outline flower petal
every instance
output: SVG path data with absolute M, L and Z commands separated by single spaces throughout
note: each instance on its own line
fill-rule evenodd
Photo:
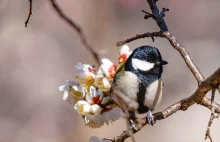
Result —
M 74 106 L 74 108 L 79 114 L 83 115 L 86 115 L 90 113 L 91 111 L 91 105 L 87 102 L 83 100 L 78 101 Z
M 114 108 L 109 111 L 103 113 L 104 118 L 105 117 L 107 125 L 109 122 L 115 121 L 120 118 L 123 114 L 122 110 L 120 108 L 116 107 L 117 108 Z
M 79 91 L 77 92 L 81 91 L 81 88 L 78 86 L 75 85 L 71 87 L 75 90 L 73 91 Z
M 69 95 L 68 91 L 64 91 L 63 96 L 63 100 L 67 100 L 69 96 Z
M 110 90 L 111 85 L 109 81 L 106 77 L 96 77 L 95 80 L 95 84 L 101 91 L 106 92 Z
M 73 104 L 74 99 L 73 98 L 71 94 L 68 94 L 71 92 L 65 91 L 64 90 L 62 99 L 70 104 Z
M 99 100 L 101 101 L 103 97 L 103 93 L 99 88 L 97 91 L 97 95 L 99 96 Z
M 93 128 L 99 128 L 104 125 L 105 120 L 106 121 L 103 115 L 95 115 L 97 116 L 91 115 L 86 115 L 84 119 L 85 120 L 85 124 L 90 127 Z
M 71 86 L 75 85 L 76 83 L 70 80 L 67 80 L 64 85 L 59 86 L 58 89 L 58 90 L 62 92 L 65 91 L 69 91 Z
M 84 67 L 82 63 L 78 63 L 75 67 L 76 70 L 81 73 L 82 72 L 84 72 Z
M 120 54 L 129 54 L 129 49 L 128 45 L 123 45 L 120 51 Z
M 90 95 L 93 97 L 97 96 L 96 95 L 96 91 L 95 87 L 91 86 L 90 89 Z
M 103 80 L 103 84 L 106 88 L 110 88 L 110 83 L 108 79 L 104 77 Z
M 85 114 L 89 114 L 91 112 L 92 108 L 90 105 L 84 105 L 83 109 L 84 113 Z
M 61 93 L 62 92 L 65 90 L 65 85 L 62 85 L 58 87 L 58 89 Z
M 68 80 L 67 79 L 66 84 L 68 84 L 70 86 L 76 85 L 76 83 L 74 81 Z
M 73 87 L 72 85 L 71 92 L 76 99 L 83 99 L 85 96 L 85 90 L 79 86 L 78 85 L 74 85 Z
M 103 84 L 105 89 L 101 91 L 105 92 L 109 91 L 111 86 L 109 80 L 108 79 L 104 77 L 103 80 Z
M 99 115 L 102 110 L 102 109 L 99 105 L 95 104 L 91 106 L 92 108 L 92 113 L 95 115 Z
M 93 137 L 90 137 L 89 142 L 101 142 L 99 138 L 95 136 L 91 136 Z
M 89 94 L 87 94 L 86 97 L 86 101 L 91 104 L 93 104 L 94 103 L 92 99 L 92 96 Z
M 92 136 L 91 138 L 90 136 L 89 142 L 112 142 L 109 140 L 101 140 L 97 137 L 96 136 Z
M 105 66 L 103 63 L 100 67 L 104 75 L 108 77 L 109 75 L 109 70 L 110 66 Z
M 106 58 L 103 58 L 101 59 L 102 63 L 106 66 L 110 66 L 114 64 L 110 61 L 110 60 Z

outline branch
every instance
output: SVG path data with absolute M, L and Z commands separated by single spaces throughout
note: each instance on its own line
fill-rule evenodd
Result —
M 164 9 L 160 12 L 156 4 L 156 0 L 147 0 L 148 3 L 152 12 L 153 13 L 149 15 L 152 15 L 149 17 L 151 17 L 155 20 L 161 31 L 161 32 L 165 32 L 168 31 L 168 28 L 163 18 L 165 15 L 164 16 L 165 11 L 168 11 L 168 9 L 162 8 Z
M 154 120 L 160 120 L 165 119 L 178 111 L 183 110 L 181 111 L 186 111 L 187 109 L 188 108 L 193 105 L 189 103 L 193 97 L 194 100 L 195 98 L 196 103 L 211 109 L 212 107 L 211 101 L 209 99 L 203 98 L 202 100 L 198 99 L 202 96 L 205 96 L 206 93 L 212 89 L 213 85 L 219 85 L 220 83 L 220 68 L 218 68 L 212 75 L 202 82 L 200 86 L 197 89 L 191 96 L 176 103 L 170 106 L 161 112 L 154 113 Z M 126 138 L 130 137 L 130 135 L 128 131 L 123 131 L 121 135 L 112 139 L 107 139 L 113 142 L 123 142 Z M 136 133 L 141 130 L 144 126 L 148 124 L 148 123 L 145 118 L 144 120 L 141 120 L 137 121 L 137 131 L 133 132 Z M 213 105 L 215 109 L 215 113 L 216 113 L 220 114 L 220 105 L 214 102 L 213 101 Z
M 175 37 L 170 33 L 169 32 L 165 32 L 163 33 L 165 37 L 169 40 L 170 44 L 177 50 L 178 50 L 181 55 L 186 63 L 188 67 L 198 82 L 199 85 L 204 79 L 204 78 L 200 71 L 196 66 L 192 60 L 189 54 L 183 45 L 179 43 Z
M 163 38 L 164 36 L 162 32 L 153 32 L 151 33 L 147 32 L 149 33 L 139 34 L 141 35 L 138 34 L 135 36 L 131 38 L 121 41 L 117 42 L 116 45 L 117 46 L 119 47 L 120 46 L 124 44 L 128 43 L 132 41 L 134 41 L 138 39 L 149 37 L 151 37 L 153 42 L 154 42 L 154 37 L 159 37 Z
M 215 109 L 213 105 L 212 105 L 211 109 L 211 114 L 210 119 L 208 123 L 208 125 L 205 136 L 205 141 L 208 137 L 210 140 L 210 142 L 213 142 L 212 138 L 210 134 L 210 130 L 212 123 L 214 119 L 219 117 L 219 115 L 215 113 Z M 213 88 L 212 91 L 211 104 L 212 104 L 213 104 L 213 100 L 214 102 L 216 88 Z
M 101 66 L 101 63 L 99 59 L 99 55 L 97 51 L 90 45 L 86 39 L 86 38 L 83 31 L 79 25 L 78 25 L 72 20 L 64 14 L 60 7 L 55 0 L 50 0 L 50 2 L 52 6 L 59 16 L 66 22 L 76 31 L 80 38 L 82 43 L 86 48 L 92 55 L 95 60 L 99 66 L 100 64 Z
M 30 3 L 29 9 L 29 13 L 26 21 L 25 22 L 25 26 L 26 28 L 28 24 L 31 16 L 33 14 L 32 9 L 32 0 L 29 0 L 29 5 Z

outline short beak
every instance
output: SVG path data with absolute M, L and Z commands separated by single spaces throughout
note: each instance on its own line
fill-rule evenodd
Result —
M 164 65 L 168 64 L 168 62 L 163 60 L 161 60 L 160 65 Z
M 168 64 L 168 62 L 163 60 L 160 60 L 162 61 L 155 63 L 158 65 L 164 65 Z

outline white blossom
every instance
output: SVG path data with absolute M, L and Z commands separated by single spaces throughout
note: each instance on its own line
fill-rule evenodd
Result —
M 67 101 L 68 103 L 72 104 L 74 98 L 73 97 L 70 91 L 72 86 L 76 84 L 72 81 L 68 80 L 67 80 L 64 85 L 59 86 L 59 88 L 58 88 L 61 93 L 62 91 L 63 95 L 63 100 Z
M 94 83 L 95 73 L 95 71 L 93 67 L 87 64 L 83 64 L 79 63 L 75 66 L 75 68 L 79 73 L 80 74 L 76 77 L 80 80 L 80 85 L 86 89 Z
M 101 91 L 105 92 L 109 91 L 111 87 L 110 80 L 102 75 L 97 75 L 95 78 L 95 84 Z
M 92 112 L 94 115 L 99 115 L 101 113 L 102 109 L 99 105 L 95 104 L 91 106 Z
M 95 115 L 86 115 L 84 119 L 87 126 L 91 127 L 92 128 L 99 128 L 105 124 L 105 123 L 108 124 L 111 122 L 115 121 L 120 118 L 123 114 L 122 110 L 119 108 L 112 108 L 111 110 L 101 113 L 103 114 Z
M 106 120 L 107 125 L 110 121 L 111 122 L 118 120 L 123 114 L 122 110 L 120 108 L 116 107 L 114 108 L 113 108 L 109 111 L 103 113 L 104 116 L 107 121 Z
M 73 85 L 75 86 L 72 86 L 71 91 L 73 95 L 76 99 L 83 99 L 85 97 L 86 93 L 85 89 L 77 85 Z
M 83 100 L 78 101 L 74 106 L 74 108 L 79 114 L 83 115 L 87 115 L 91 113 L 92 109 L 91 105 L 87 102 Z
M 99 74 L 103 73 L 107 78 L 111 79 L 115 76 L 116 70 L 116 65 L 112 63 L 109 59 L 105 58 L 102 58 L 101 61 L 102 61 L 102 65 L 101 65 L 97 74 Z
M 90 89 L 89 94 L 86 95 L 86 99 L 88 103 L 89 102 L 91 104 L 97 104 L 101 101 L 103 97 L 103 93 L 100 89 L 96 90 L 94 86 L 90 86 Z
M 133 51 L 129 51 L 129 47 L 127 45 L 123 45 L 119 53 L 119 58 L 118 56 L 119 62 L 120 63 L 124 63 L 130 55 L 132 52 Z
M 97 116 L 93 115 L 86 115 L 84 119 L 85 120 L 85 124 L 90 127 L 93 128 L 99 128 L 104 125 L 105 121 L 106 121 L 104 116 L 100 114 L 101 115 L 95 115 Z

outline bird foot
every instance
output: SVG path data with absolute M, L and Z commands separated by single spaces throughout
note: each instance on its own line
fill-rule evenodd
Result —
M 129 119 L 130 126 L 132 130 L 137 131 L 138 131 L 138 127 L 137 129 L 135 122 L 131 119 Z
M 154 116 L 153 116 L 151 111 L 148 111 L 147 113 L 147 117 L 146 118 L 149 124 L 151 124 L 153 126 L 156 122 L 154 120 Z

